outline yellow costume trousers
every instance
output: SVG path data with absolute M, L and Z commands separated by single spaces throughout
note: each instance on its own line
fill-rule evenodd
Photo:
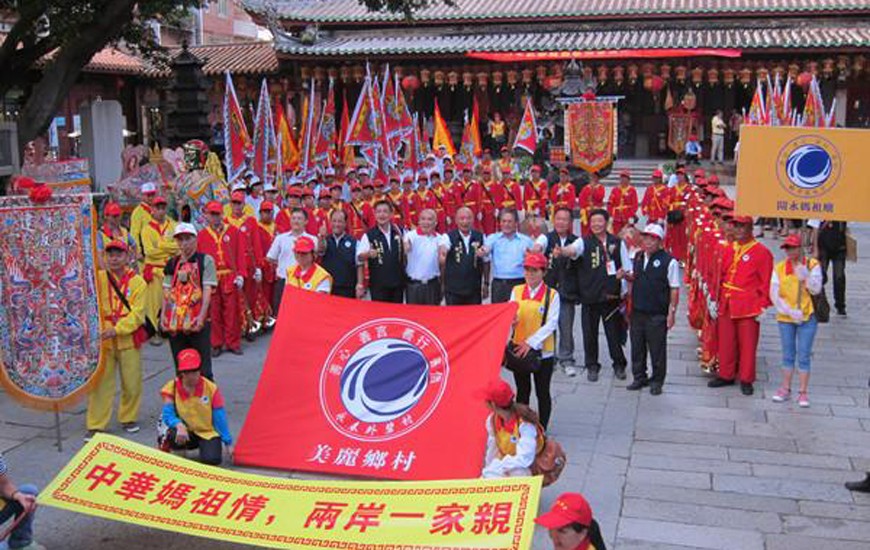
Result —
M 154 327 L 159 327 L 159 311 L 162 305 L 163 297 L 163 280 L 162 271 L 158 271 L 151 282 L 147 284 L 145 295 L 145 312 L 146 316 L 151 322 Z
M 89 396 L 87 415 L 87 429 L 102 431 L 106 429 L 111 420 L 114 400 L 117 387 L 116 378 L 116 371 L 120 371 L 121 385 L 121 391 L 118 418 L 119 423 L 137 422 L 142 394 L 142 374 L 140 349 L 132 348 L 123 350 L 109 349 L 104 348 L 103 352 L 105 364 L 103 374 L 97 385 Z

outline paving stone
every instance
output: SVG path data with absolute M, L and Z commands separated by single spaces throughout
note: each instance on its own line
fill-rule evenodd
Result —
M 836 550 L 870 550 L 870 542 L 860 542 L 837 540 L 833 546 L 831 540 L 823 538 L 812 537 L 804 535 L 792 535 L 768 535 L 765 537 L 767 550 L 818 550 L 824 548 L 836 548 Z
M 633 453 L 630 460 L 630 467 L 693 472 L 698 472 L 743 475 L 752 475 L 751 464 L 734 462 L 723 460 L 688 458 L 681 458 L 666 456 L 661 456 L 637 453 Z
M 633 444 L 632 453 L 639 453 L 661 455 L 678 457 L 701 458 L 706 458 L 727 460 L 727 449 L 723 447 L 707 445 L 697 445 L 673 443 L 669 443 L 654 441 L 638 441 Z
M 684 503 L 689 503 L 746 510 L 767 511 L 779 513 L 798 513 L 798 505 L 796 500 L 784 498 L 759 496 L 728 492 L 709 491 L 661 486 L 626 484 L 624 496 Z
M 796 450 L 796 446 L 793 440 L 784 438 L 762 438 L 724 434 L 697 432 L 688 432 L 672 430 L 650 429 L 637 428 L 636 433 L 637 440 L 647 440 L 663 442 L 701 444 L 714 445 L 726 447 L 733 447 L 790 452 Z
M 810 454 L 787 453 L 750 449 L 742 449 L 732 448 L 727 451 L 731 461 L 767 464 L 778 464 L 792 466 L 852 470 L 852 465 L 847 457 L 820 454 L 816 455 Z
M 778 514 L 770 512 L 747 511 L 738 509 L 697 505 L 654 500 L 626 498 L 623 507 L 623 516 L 666 521 L 677 521 L 697 525 L 706 525 L 716 527 L 736 528 L 759 531 L 765 533 L 782 533 L 782 520 Z
M 699 489 L 711 489 L 711 474 L 707 473 L 667 470 L 659 470 L 655 469 L 631 467 L 628 471 L 627 481 L 636 484 L 648 484 L 690 488 Z
M 764 542 L 761 534 L 753 531 L 705 526 L 690 525 L 671 522 L 631 518 L 623 518 L 620 522 L 618 533 L 618 537 L 670 544 L 681 545 L 687 545 L 707 549 L 732 550 L 736 548 L 743 550 L 764 550 Z
M 659 415 L 655 416 L 651 415 L 641 414 L 637 423 L 637 428 L 645 430 L 674 430 L 696 432 L 701 432 L 723 434 L 734 434 L 735 428 L 735 422 L 728 420 L 723 420 L 701 419 L 671 415 Z
M 649 541 L 629 539 L 617 539 L 617 547 L 621 550 L 701 550 L 697 547 L 657 543 L 653 543 Z
M 845 490 L 841 484 L 813 482 L 808 481 L 744 476 L 722 475 L 715 474 L 713 478 L 713 486 L 715 490 L 763 496 L 773 496 L 836 502 L 852 502 L 849 492 Z
M 762 464 L 754 464 L 752 467 L 753 475 L 760 477 L 780 478 L 835 483 L 844 483 L 857 477 L 856 472 L 844 470 L 830 470 L 819 468 L 809 468 L 789 466 Z
M 800 501 L 799 506 L 801 515 L 806 516 L 828 517 L 838 519 L 847 519 L 863 521 L 870 519 L 870 503 L 864 506 L 849 504 L 843 504 L 813 501 Z
M 857 521 L 828 518 L 786 515 L 784 519 L 785 523 L 784 529 L 786 533 L 795 534 L 808 534 L 822 538 L 852 540 L 866 543 L 870 540 L 870 517 L 865 521 Z

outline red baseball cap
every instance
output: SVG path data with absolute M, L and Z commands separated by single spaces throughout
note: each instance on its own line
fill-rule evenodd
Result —
M 302 197 L 307 197 L 305 196 L 313 197 L 315 196 L 313 190 L 307 187 L 302 189 L 301 194 Z
M 321 190 L 318 197 L 320 199 L 331 199 L 331 194 L 329 190 L 324 188 L 325 189 L 321 189 Z
M 104 216 L 119 216 L 123 213 L 119 204 L 114 202 L 110 202 L 105 205 L 104 211 Z
M 216 201 L 211 201 L 206 204 L 205 209 L 207 213 L 219 214 L 223 214 L 223 208 L 220 202 Z
M 733 223 L 742 225 L 747 224 L 754 224 L 753 216 L 738 215 L 733 217 Z
M 243 203 L 245 200 L 245 194 L 240 191 L 236 191 L 231 194 L 231 202 L 239 203 Z
M 781 249 L 792 248 L 801 248 L 802 244 L 799 235 L 794 234 L 788 236 L 783 242 L 780 246 Z
M 706 174 L 704 169 L 700 168 L 699 168 L 695 170 L 694 175 L 696 177 L 705 177 Z
M 178 372 L 189 372 L 198 370 L 201 366 L 201 357 L 198 351 L 191 348 L 190 348 L 179 351 L 177 358 L 177 368 Z
M 157 196 L 152 200 L 152 204 L 155 206 L 160 205 L 167 205 L 168 203 L 167 199 L 165 197 L 161 196 Z
M 652 174 L 652 178 L 663 178 L 663 172 L 659 169 L 655 169 Z
M 301 197 L 302 195 L 302 189 L 299 187 L 290 187 L 288 191 L 287 190 L 287 195 L 290 197 Z
M 708 183 L 713 184 L 719 184 L 720 180 L 716 174 L 712 174 L 708 179 Z
M 619 174 L 620 177 L 625 177 L 629 178 L 631 177 L 631 173 L 629 169 L 622 169 Z
M 351 192 L 362 191 L 362 186 L 361 186 L 357 183 L 355 183 L 350 186 L 350 188 Z
M 261 203 L 260 208 L 260 212 L 267 211 L 273 211 L 274 209 L 274 203 L 271 201 L 266 200 Z
M 127 252 L 129 249 L 128 245 L 123 241 L 115 239 L 111 241 L 105 245 L 105 251 L 114 250 L 119 250 L 125 252 Z
M 536 171 L 540 172 L 541 171 L 541 167 L 538 165 L 532 165 L 530 169 L 530 171 Z
M 592 525 L 592 510 L 586 499 L 580 493 L 563 493 L 556 500 L 549 511 L 535 519 L 535 523 L 547 529 L 559 529 L 575 523 L 588 527 Z
M 528 267 L 542 269 L 547 269 L 548 261 L 545 255 L 539 252 L 534 252 L 526 255 L 523 264 L 524 267 Z
M 296 253 L 309 253 L 313 252 L 315 247 L 312 239 L 305 236 L 297 238 L 294 244 L 293 251 Z
M 501 379 L 497 378 L 490 381 L 487 386 L 481 389 L 477 394 L 482 400 L 490 402 L 501 408 L 505 408 L 509 406 L 515 397 L 514 391 L 508 383 Z

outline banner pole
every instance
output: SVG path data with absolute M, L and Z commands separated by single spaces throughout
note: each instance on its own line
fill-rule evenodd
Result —
M 55 428 L 56 436 L 56 445 L 59 453 L 63 451 L 62 443 L 60 423 L 60 416 L 59 409 L 56 404 L 54 407 Z

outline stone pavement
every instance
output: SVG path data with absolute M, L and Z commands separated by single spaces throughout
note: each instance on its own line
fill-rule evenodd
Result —
M 663 396 L 629 392 L 605 370 L 596 384 L 558 374 L 554 377 L 555 404 L 551 432 L 565 447 L 570 463 L 558 484 L 544 491 L 541 507 L 546 509 L 561 491 L 582 491 L 590 500 L 610 548 L 662 550 L 694 548 L 756 550 L 870 549 L 870 497 L 846 492 L 841 483 L 860 478 L 870 467 L 870 409 L 867 404 L 870 346 L 863 335 L 870 334 L 870 259 L 847 265 L 849 316 L 821 326 L 816 341 L 809 409 L 769 401 L 778 383 L 779 341 L 772 313 L 765 314 L 759 351 L 759 379 L 754 397 L 742 397 L 738 388 L 708 389 L 695 361 L 696 338 L 686 326 L 683 304 L 677 327 L 669 337 L 669 373 Z M 0 393 L 0 451 L 5 453 L 16 481 L 46 484 L 80 446 L 84 428 L 83 406 L 62 415 L 63 453 L 54 450 L 53 416 L 22 409 Z M 166 533 L 45 508 L 38 513 L 37 536 L 50 549 L 106 548 L 183 550 L 238 548 L 231 544 Z M 269 341 L 263 339 L 246 347 L 244 357 L 223 356 L 216 361 L 215 375 L 225 392 L 231 427 L 238 434 L 256 385 Z M 142 431 L 131 439 L 150 445 L 154 443 L 154 424 L 159 411 L 158 389 L 171 375 L 168 349 L 148 347 L 145 351 L 146 375 Z M 860 247 L 870 247 L 870 226 L 856 229 Z M 550 548 L 545 532 L 537 530 L 534 549 Z

